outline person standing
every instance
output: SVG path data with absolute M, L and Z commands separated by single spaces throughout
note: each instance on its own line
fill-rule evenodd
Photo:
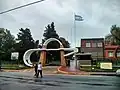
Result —
M 41 61 L 38 65 L 38 67 L 37 78 L 39 77 L 39 72 L 40 74 L 42 79 L 43 75 L 42 77 L 42 66 Z
M 39 65 L 35 64 L 34 68 L 35 74 L 33 75 L 37 77 L 38 70 L 38 66 Z

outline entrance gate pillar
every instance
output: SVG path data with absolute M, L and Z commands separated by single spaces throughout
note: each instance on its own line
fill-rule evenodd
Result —
M 40 54 L 40 58 L 39 62 L 41 62 L 41 63 L 44 68 L 46 61 L 46 50 L 43 50 L 43 52 L 42 50 Z M 46 49 L 46 46 L 44 46 L 42 47 Z
M 46 40 L 44 43 L 42 48 L 48 49 L 47 48 L 48 43 L 52 41 L 56 41 L 60 44 L 60 48 L 64 48 L 62 44 L 58 39 L 54 38 L 49 38 L 51 39 Z M 46 50 L 42 50 L 40 54 L 40 58 L 39 62 L 41 62 L 44 67 L 46 63 Z M 66 61 L 64 55 L 64 50 L 61 49 L 60 52 L 61 62 L 61 66 L 66 66 Z
M 64 55 L 64 50 L 60 50 L 61 63 L 61 66 L 66 66 L 66 61 Z M 63 45 L 60 45 L 60 48 L 63 48 Z

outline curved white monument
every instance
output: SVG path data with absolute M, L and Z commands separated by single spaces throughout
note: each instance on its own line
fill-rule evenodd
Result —
M 26 51 L 23 57 L 24 63 L 28 66 L 32 67 L 33 65 L 31 61 L 30 62 L 30 57 L 33 52 L 38 51 L 44 51 L 42 50 L 51 51 L 61 50 L 68 51 L 73 51 L 69 53 L 64 55 L 65 57 L 76 53 L 78 52 L 78 49 L 76 48 L 65 48 L 51 49 L 47 49 L 43 48 L 41 49 L 37 48 L 39 49 L 30 49 Z
M 30 57 L 33 52 L 38 51 L 55 51 L 59 50 L 64 51 L 73 51 L 69 53 L 64 55 L 63 57 L 64 57 L 74 54 L 78 52 L 78 49 L 76 48 L 63 48 L 63 45 L 62 44 L 58 39 L 54 38 L 50 38 L 44 42 L 43 47 L 44 48 L 39 49 L 41 48 L 35 49 L 30 49 L 26 51 L 23 57 L 24 63 L 28 66 L 32 67 L 33 65 L 31 61 L 30 62 Z M 49 42 L 50 43 L 52 41 L 56 41 L 60 44 L 60 48 L 56 49 L 46 49 L 46 48 Z

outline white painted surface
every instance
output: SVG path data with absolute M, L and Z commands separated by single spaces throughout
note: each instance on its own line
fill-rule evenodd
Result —
M 116 75 L 120 76 L 120 69 L 119 69 L 116 71 Z
M 70 70 L 74 70 L 73 71 L 77 69 L 75 69 L 76 67 L 76 61 L 74 60 L 70 60 Z
M 70 55 L 78 52 L 78 49 L 76 48 L 61 48 L 55 49 L 51 49 L 41 48 L 43 49 L 37 48 L 39 49 L 30 49 L 26 51 L 23 57 L 24 62 L 27 66 L 32 67 L 33 65 L 31 61 L 30 62 L 30 57 L 33 52 L 38 51 L 44 51 L 42 50 L 51 51 L 61 50 L 68 51 L 73 51 L 69 53 L 64 55 L 65 56 L 69 56 Z

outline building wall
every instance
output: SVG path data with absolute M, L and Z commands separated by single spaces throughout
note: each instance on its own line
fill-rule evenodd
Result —
M 114 53 L 116 49 L 115 47 L 114 49 L 112 45 L 111 47 L 107 48 L 106 47 L 104 51 L 105 51 L 104 55 L 105 53 L 105 58 L 111 59 L 115 59 L 115 53 Z M 120 58 L 120 48 L 119 48 L 116 55 L 117 55 L 118 58 Z
M 114 52 L 114 50 L 105 50 L 105 54 L 104 52 L 105 56 L 105 58 L 114 58 L 114 54 L 113 56 L 109 56 L 109 52 Z
M 81 39 L 81 51 L 87 53 L 92 53 L 92 57 L 95 58 L 103 58 L 104 56 L 104 39 L 102 38 L 92 38 L 90 39 Z
M 102 57 L 104 55 L 103 48 L 82 48 L 82 51 L 86 53 L 92 53 L 92 56 L 98 56 Z

